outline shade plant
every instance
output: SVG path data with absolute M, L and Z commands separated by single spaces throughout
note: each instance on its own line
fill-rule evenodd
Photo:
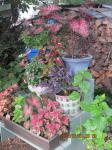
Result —
M 60 135 L 63 133 L 67 133 L 68 131 L 69 124 L 69 120 L 68 118 L 59 107 L 59 103 L 45 97 L 38 97 L 32 96 L 28 98 L 27 98 L 25 103 L 23 107 L 23 104 L 24 100 L 22 103 L 20 102 L 22 99 L 20 97 L 16 98 L 15 104 L 18 106 L 18 104 L 17 99 L 19 98 L 20 99 L 19 104 L 23 110 L 21 116 L 21 118 L 25 118 L 23 120 L 19 121 L 18 121 L 14 118 L 17 116 L 18 112 L 14 110 L 13 115 L 14 113 L 14 116 L 13 121 L 17 122 L 17 123 L 22 125 L 22 126 L 28 130 L 29 130 L 33 133 L 43 137 L 47 139 L 51 139 L 53 137 L 58 134 Z M 15 109 L 17 110 L 16 106 Z
M 44 6 L 40 8 L 40 12 L 45 19 L 54 19 L 57 21 L 53 23 L 50 24 L 47 20 L 45 27 L 46 25 L 47 30 L 51 33 L 51 35 L 53 34 L 58 37 L 60 38 L 60 42 L 62 45 L 62 50 L 64 50 L 65 54 L 63 59 L 67 67 L 71 69 L 72 67 L 76 65 L 70 65 L 71 62 L 70 60 L 65 60 L 68 59 L 68 58 L 72 59 L 72 64 L 73 64 L 75 57 L 76 59 L 83 58 L 88 57 L 88 56 L 90 57 L 86 59 L 86 62 L 89 62 L 85 65 L 84 66 L 82 62 L 81 64 L 83 69 L 87 68 L 87 64 L 91 62 L 90 61 L 92 57 L 88 54 L 88 50 L 91 45 L 94 42 L 93 33 L 91 29 L 91 25 L 90 20 L 91 22 L 91 17 L 88 16 L 83 5 L 80 10 L 80 14 L 76 17 L 75 17 L 72 15 L 65 16 L 64 13 L 61 12 L 61 7 L 54 5 L 47 5 L 49 6 Z M 71 73 L 75 74 L 74 73 L 73 70 Z M 70 63 L 66 63 L 66 62 L 70 62 Z M 66 59 L 64 59 L 65 57 Z M 83 61 L 84 63 L 84 60 Z
M 83 125 L 79 125 L 81 126 L 75 130 L 75 133 L 80 134 L 87 134 L 91 135 L 91 138 L 87 138 L 85 139 L 81 138 L 82 141 L 86 144 L 88 149 L 94 149 L 103 150 L 101 149 L 111 150 L 112 148 L 112 142 L 111 144 L 112 138 L 112 133 L 111 129 L 112 119 L 112 110 L 105 101 L 106 97 L 105 98 L 105 94 L 98 96 L 97 95 L 92 103 L 88 103 L 85 99 L 82 103 L 81 101 L 81 107 L 83 111 L 88 112 L 89 112 L 91 116 L 90 117 L 88 120 L 83 123 Z M 93 133 L 95 136 L 96 137 L 92 137 Z

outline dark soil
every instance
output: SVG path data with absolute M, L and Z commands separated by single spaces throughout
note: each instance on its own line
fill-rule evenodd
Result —
M 5 141 L 1 142 L 0 143 L 0 150 L 38 150 L 34 148 L 29 145 L 21 140 L 17 138 L 13 138 L 15 139 L 9 139 Z

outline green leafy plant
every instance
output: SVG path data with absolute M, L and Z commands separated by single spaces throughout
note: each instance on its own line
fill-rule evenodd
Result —
M 26 89 L 26 87 L 27 87 L 25 83 L 23 82 L 25 69 L 19 65 L 19 60 L 17 59 L 16 61 L 12 61 L 7 67 L 7 68 L 0 67 L 0 91 L 3 91 L 4 90 L 9 86 L 15 83 L 18 83 L 21 89 Z
M 23 115 L 24 117 L 23 112 L 23 107 L 25 103 L 25 97 L 21 96 L 17 96 L 19 97 L 16 97 L 14 103 L 13 104 L 14 108 L 12 121 L 13 120 L 15 122 L 20 124 L 21 123 L 25 120 L 24 119 Z
M 82 98 L 80 97 L 84 98 L 88 91 L 89 91 L 90 85 L 88 80 L 92 78 L 92 77 L 91 73 L 85 70 L 83 71 L 81 71 L 77 73 L 74 77 L 73 81 L 73 85 L 77 90 L 78 91 L 74 91 L 69 95 L 69 99 L 72 100 L 76 100 Z
M 47 44 L 48 42 L 48 32 L 45 30 L 43 31 L 42 32 L 35 35 L 31 34 L 33 35 L 28 35 L 28 34 L 24 32 L 23 34 L 22 32 L 21 38 L 24 43 L 29 47 L 35 48 L 38 49 L 44 48 Z
M 39 85 L 37 84 L 41 83 L 41 79 L 42 73 L 44 66 L 43 64 L 39 63 L 37 59 L 35 58 L 34 58 L 31 63 L 29 63 L 26 67 L 26 72 L 25 70 L 28 84 L 33 85 Z
M 106 150 L 110 150 L 112 149 L 111 140 L 112 140 L 110 136 L 108 140 L 107 139 L 108 135 L 107 133 L 109 126 L 112 122 L 112 111 L 104 100 L 106 99 L 105 94 L 104 94 L 100 96 L 96 96 L 95 100 L 91 103 L 88 103 L 86 100 L 82 101 L 80 105 L 83 111 L 88 112 L 91 114 L 91 117 L 78 128 L 76 129 L 75 133 L 79 134 L 81 133 L 93 135 L 93 134 L 97 136 L 94 138 L 91 137 L 91 138 L 82 139 L 87 146 L 89 150 L 95 148 L 99 150 L 106 149 Z

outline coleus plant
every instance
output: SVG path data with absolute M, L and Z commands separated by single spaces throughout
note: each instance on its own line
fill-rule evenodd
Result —
M 14 97 L 15 94 L 17 89 L 18 89 L 18 85 L 16 84 L 14 84 L 10 86 L 4 90 L 5 91 L 0 92 L 0 116 L 3 116 L 10 113 L 12 108 L 12 104 Z
M 106 97 L 105 98 L 105 94 L 102 95 L 98 96 L 97 95 L 92 103 L 88 103 L 86 100 L 82 101 L 80 105 L 83 111 L 88 112 L 89 112 L 91 116 L 90 117 L 87 121 L 82 124 L 84 125 L 80 125 L 80 127 L 75 130 L 76 135 L 77 134 L 82 134 L 80 133 L 92 135 L 94 134 L 97 137 L 83 139 L 82 137 L 83 142 L 87 145 L 87 147 L 89 150 L 94 149 L 103 150 L 101 149 L 110 150 L 112 149 L 112 134 L 110 129 L 110 134 L 109 131 L 109 127 L 112 123 L 112 109 L 110 108 L 109 107 L 105 101 Z M 111 133 L 111 137 L 110 135 Z
M 68 132 L 69 122 L 69 121 L 68 117 L 64 114 L 62 109 L 60 109 L 59 104 L 58 102 L 52 101 L 52 100 L 45 97 L 37 97 L 33 96 L 27 99 L 26 98 L 26 102 L 23 107 L 23 102 L 21 106 L 23 109 L 22 113 L 21 118 L 24 118 L 24 123 L 22 119 L 20 123 L 19 121 L 18 123 L 23 125 L 24 127 L 32 132 L 45 138 L 50 139 L 56 135 L 57 134 L 62 135 L 60 134 L 66 133 Z M 15 119 L 12 120 L 16 121 Z
M 68 56 L 73 58 L 76 57 L 84 56 L 87 52 L 88 48 L 90 47 L 94 40 L 93 39 L 93 33 L 91 29 L 90 31 L 90 19 L 91 19 L 86 13 L 82 13 L 83 9 L 79 9 L 81 10 L 80 16 L 77 18 L 76 18 L 72 16 L 67 17 L 60 13 L 61 9 L 61 7 L 54 5 L 47 5 L 49 6 L 44 6 L 40 8 L 40 12 L 42 15 L 43 20 L 48 20 L 44 23 L 46 23 L 45 27 L 49 32 L 49 34 L 53 34 L 61 39 L 59 43 L 63 44 L 62 45 L 62 49 L 68 52 Z M 49 20 L 50 19 L 53 19 L 57 21 L 49 25 L 48 19 Z

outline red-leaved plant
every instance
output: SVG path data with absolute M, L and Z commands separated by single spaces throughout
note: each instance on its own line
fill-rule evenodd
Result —
M 8 87 L 8 88 L 1 92 L 0 93 L 0 116 L 4 116 L 6 114 L 11 112 L 12 104 L 14 96 L 14 94 L 18 88 L 18 85 L 17 84 L 13 84 L 13 85 Z
M 40 98 L 33 97 L 28 99 L 27 98 L 27 102 L 24 107 L 24 115 L 25 119 L 24 126 L 25 128 L 30 130 L 32 132 L 45 138 L 49 139 L 56 135 L 57 134 L 62 135 L 60 134 L 66 133 L 68 132 L 69 122 L 69 121 L 68 117 L 64 114 L 62 109 L 60 109 L 59 104 L 60 103 L 50 100 L 52 99 L 47 99 L 46 97 Z
M 56 36 L 53 37 L 56 37 L 60 38 L 61 49 L 65 50 L 66 53 L 67 51 L 67 56 L 74 58 L 75 57 L 84 57 L 86 54 L 87 56 L 87 51 L 93 42 L 94 42 L 93 37 L 93 33 L 90 27 L 90 25 L 91 17 L 86 14 L 85 11 L 84 4 L 80 10 L 80 14 L 79 17 L 74 17 L 70 15 L 67 18 L 61 11 L 61 7 L 54 5 L 47 5 L 49 6 L 44 6 L 40 8 L 40 13 L 42 14 L 42 18 L 45 22 L 45 27 L 49 32 L 50 38 L 52 34 Z M 53 19 L 54 21 L 54 23 L 49 23 L 49 19 Z M 50 36 L 50 32 L 51 34 Z

